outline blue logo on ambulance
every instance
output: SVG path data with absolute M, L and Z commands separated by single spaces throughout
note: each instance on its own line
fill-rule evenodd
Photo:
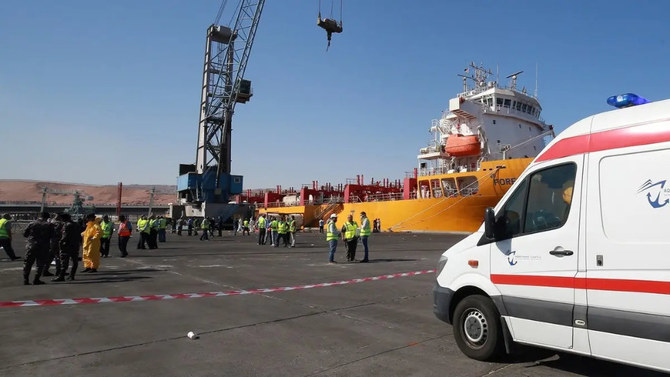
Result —
M 638 189 L 638 193 L 642 193 L 646 192 L 646 197 L 648 202 L 652 208 L 660 208 L 670 203 L 670 187 L 666 187 L 666 180 L 655 182 L 649 179 Z

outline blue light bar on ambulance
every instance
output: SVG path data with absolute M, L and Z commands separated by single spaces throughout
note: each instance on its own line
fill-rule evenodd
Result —
M 644 104 L 649 102 L 648 100 L 635 94 L 631 93 L 627 93 L 619 95 L 615 96 L 612 96 L 607 99 L 608 104 L 617 108 L 622 108 Z

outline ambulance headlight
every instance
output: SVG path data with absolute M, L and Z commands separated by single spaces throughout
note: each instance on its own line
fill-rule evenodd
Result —
M 437 267 L 435 271 L 436 277 L 439 276 L 439 275 L 446 264 L 449 258 L 443 255 L 441 255 Z
M 612 106 L 619 108 L 623 108 L 633 106 L 644 104 L 649 102 L 648 100 L 635 94 L 631 93 L 626 93 L 616 96 L 612 96 L 607 99 L 607 103 Z

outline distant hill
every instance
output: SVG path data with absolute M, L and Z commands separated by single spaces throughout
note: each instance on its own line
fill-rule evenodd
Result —
M 74 183 L 22 180 L 0 180 L 0 202 L 9 203 L 42 203 L 43 187 L 47 188 L 46 203 L 51 204 L 66 205 L 72 203 L 74 192 L 78 192 L 87 205 L 116 205 L 117 201 L 118 189 L 117 185 L 93 185 Z M 165 205 L 176 202 L 176 185 L 143 185 L 123 184 L 122 205 L 148 205 L 150 200 L 150 192 L 155 186 L 154 205 Z

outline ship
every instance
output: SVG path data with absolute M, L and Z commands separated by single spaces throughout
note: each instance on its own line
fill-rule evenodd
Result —
M 432 120 L 429 130 L 431 138 L 427 146 L 420 149 L 417 158 L 418 166 L 401 179 L 365 182 L 362 175 L 335 186 L 327 184 L 321 186 L 315 181 L 298 189 L 282 190 L 279 185 L 275 191 L 255 192 L 249 191 L 236 199 L 241 203 L 248 203 L 255 207 L 255 216 L 265 214 L 271 216 L 286 215 L 293 216 L 302 227 L 316 227 L 321 219 L 326 220 L 334 213 L 344 221 L 350 213 L 357 220 L 360 213 L 365 211 L 377 231 L 404 232 L 473 232 L 479 228 L 483 220 L 485 208 L 495 205 L 554 134 L 553 127 L 545 123 L 541 116 L 542 109 L 536 94 L 530 95 L 525 87 L 517 89 L 517 78 L 523 70 L 507 76 L 508 82 L 506 86 L 499 84 L 498 80 L 488 81 L 493 75 L 490 69 L 471 63 L 461 75 L 464 90 L 448 101 L 448 106 L 439 119 Z

